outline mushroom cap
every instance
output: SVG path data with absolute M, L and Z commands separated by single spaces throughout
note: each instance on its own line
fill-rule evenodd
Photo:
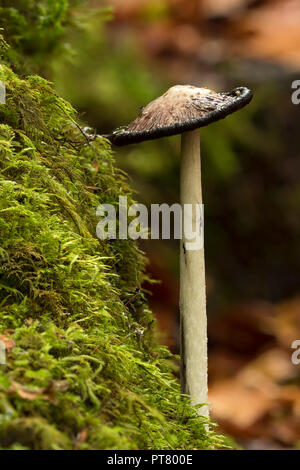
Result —
M 146 106 L 142 108 L 137 118 L 124 128 L 117 129 L 107 137 L 112 143 L 119 146 L 170 136 L 197 129 L 224 118 L 228 115 L 243 107 L 251 101 L 253 94 L 248 88 L 242 87 L 236 88 L 230 92 L 224 93 L 218 93 L 206 88 L 199 88 L 189 85 L 177 85 L 172 87 L 160 97 L 151 102 Z

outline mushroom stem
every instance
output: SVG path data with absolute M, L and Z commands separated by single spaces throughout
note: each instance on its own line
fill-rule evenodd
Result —
M 186 249 L 194 241 L 186 237 L 186 225 L 184 216 L 180 255 L 180 312 L 181 334 L 181 392 L 190 396 L 192 404 L 207 403 L 207 328 L 206 303 L 204 247 L 196 249 Z M 200 148 L 200 137 L 199 130 L 193 130 L 182 134 L 180 183 L 181 195 L 181 206 L 184 213 L 184 204 L 191 204 L 193 208 L 193 232 L 196 226 L 196 204 L 202 204 Z M 208 406 L 201 406 L 198 411 L 199 415 L 208 416 L 209 412 Z

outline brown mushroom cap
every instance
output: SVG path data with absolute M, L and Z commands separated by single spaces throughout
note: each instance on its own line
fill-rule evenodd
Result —
M 172 87 L 160 97 L 151 102 L 141 110 L 139 116 L 124 129 L 118 129 L 108 136 L 109 140 L 114 144 L 120 146 L 152 139 L 179 134 L 202 127 L 221 119 L 243 107 L 251 101 L 253 95 L 251 91 L 244 87 L 239 87 L 228 93 L 218 93 L 206 88 L 199 88 L 189 85 L 177 85 Z

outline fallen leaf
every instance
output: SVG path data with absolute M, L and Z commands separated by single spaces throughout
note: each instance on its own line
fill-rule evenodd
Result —
M 240 376 L 240 378 L 244 377 L 255 374 L 255 378 L 257 381 L 257 373 L 261 374 L 267 381 L 271 380 L 273 382 L 279 383 L 296 378 L 298 372 L 296 367 L 292 364 L 290 354 L 287 352 L 282 350 L 278 348 L 273 348 L 263 353 L 254 360 L 249 363 L 243 370 Z
M 230 422 L 234 426 L 239 429 L 244 429 L 248 428 L 265 416 L 269 411 L 275 409 L 277 405 L 273 395 L 261 389 L 253 388 L 235 380 L 224 380 L 212 386 L 209 395 L 209 401 L 213 403 L 212 408 L 212 414 L 217 420 Z
M 0 335 L 0 340 L 4 345 L 7 352 L 9 352 L 16 346 L 14 340 L 12 338 L 2 335 Z
M 44 398 L 43 393 L 44 389 L 43 388 L 31 389 L 28 388 L 15 381 L 11 381 L 11 385 L 8 391 L 9 394 L 16 393 L 22 398 L 26 400 L 32 401 L 36 399 L 37 398 Z
M 97 159 L 94 159 L 92 163 L 93 168 L 95 171 L 97 173 L 99 169 L 99 164 Z
M 30 389 L 15 381 L 11 381 L 11 385 L 7 393 L 13 394 L 11 393 L 16 393 L 22 398 L 26 400 L 33 401 L 38 398 L 49 401 L 53 404 L 55 404 L 57 400 L 57 393 L 61 392 L 65 392 L 69 387 L 69 382 L 66 380 L 53 380 L 49 386 L 42 388 Z
M 88 429 L 86 428 L 85 428 L 83 430 L 78 433 L 76 438 L 77 442 L 81 443 L 86 441 L 88 433 Z
M 10 329 L 6 329 L 4 332 L 5 335 L 12 336 L 10 335 L 14 334 L 15 330 Z
M 64 338 L 66 337 L 57 331 L 55 333 L 57 336 L 58 337 L 62 339 L 66 339 Z
M 85 189 L 90 190 L 97 191 L 101 190 L 101 188 L 93 186 L 85 186 Z

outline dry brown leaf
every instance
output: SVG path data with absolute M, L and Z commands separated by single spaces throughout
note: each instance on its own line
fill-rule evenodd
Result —
M 11 381 L 11 385 L 8 391 L 11 394 L 16 393 L 22 398 L 26 400 L 33 401 L 38 398 L 49 401 L 54 404 L 56 403 L 57 399 L 57 392 L 64 392 L 68 389 L 69 385 L 68 380 L 54 380 L 48 387 L 40 388 L 30 389 L 15 381 Z
M 88 429 L 86 428 L 85 428 L 83 430 L 78 433 L 76 438 L 77 442 L 81 443 L 86 441 L 88 433 Z
M 263 390 L 256 388 L 252 388 L 235 380 L 226 380 L 219 382 L 211 387 L 209 395 L 209 401 L 213 403 L 211 408 L 213 417 L 218 420 L 231 423 L 237 428 L 243 429 L 248 428 L 264 417 L 270 411 L 275 409 L 277 405 L 273 395 Z
M 293 385 L 287 385 L 289 386 L 285 386 L 280 389 L 280 398 L 279 396 L 280 401 L 284 404 L 286 403 L 292 407 L 293 414 L 299 421 L 300 417 L 300 390 L 299 386 Z M 299 422 L 299 427 L 300 425 L 300 420 Z
M 291 355 L 287 352 L 278 348 L 272 348 L 258 356 L 258 358 L 252 361 L 244 368 L 239 376 L 239 380 L 243 380 L 245 382 L 248 378 L 256 381 L 258 385 L 259 376 L 263 378 L 265 385 L 269 386 L 265 382 L 279 383 L 293 378 L 297 376 L 298 372 L 297 368 L 291 363 Z
M 15 330 L 11 329 L 6 329 L 4 332 L 4 334 L 10 336 L 14 334 Z
M 0 340 L 4 345 L 7 352 L 9 352 L 16 346 L 14 340 L 8 336 L 0 335 Z
M 205 18 L 225 17 L 229 17 L 244 10 L 249 5 L 249 0 L 202 0 L 202 10 L 204 14 Z
M 43 395 L 44 390 L 43 388 L 39 388 L 32 390 L 15 381 L 11 381 L 11 385 L 8 391 L 9 394 L 16 393 L 22 398 L 26 400 L 32 401 L 36 399 L 37 398 L 45 398 Z
M 299 0 L 276 0 L 267 3 L 264 7 L 250 10 L 245 17 L 236 24 L 237 34 L 239 40 L 234 43 L 233 50 L 244 56 L 271 60 L 275 62 L 280 62 L 287 65 L 299 67 L 300 61 L 300 48 L 299 50 L 300 36 L 299 20 L 300 14 L 300 4 Z
M 89 190 L 98 191 L 102 189 L 100 187 L 90 186 L 85 186 L 85 189 Z
M 115 17 L 118 19 L 122 19 L 122 20 L 138 15 L 141 11 L 148 4 L 149 0 L 126 0 L 126 2 L 123 1 L 125 0 L 111 0 L 110 3 L 114 8 L 115 12 Z
M 93 168 L 95 171 L 97 173 L 99 169 L 99 164 L 98 159 L 94 159 L 92 163 Z
M 66 337 L 57 331 L 55 333 L 58 338 L 64 339 Z
M 272 426 L 271 434 L 273 438 L 289 446 L 293 445 L 295 442 L 299 441 L 300 437 L 299 419 L 297 423 L 294 418 L 286 416 L 284 420 L 275 420 Z

